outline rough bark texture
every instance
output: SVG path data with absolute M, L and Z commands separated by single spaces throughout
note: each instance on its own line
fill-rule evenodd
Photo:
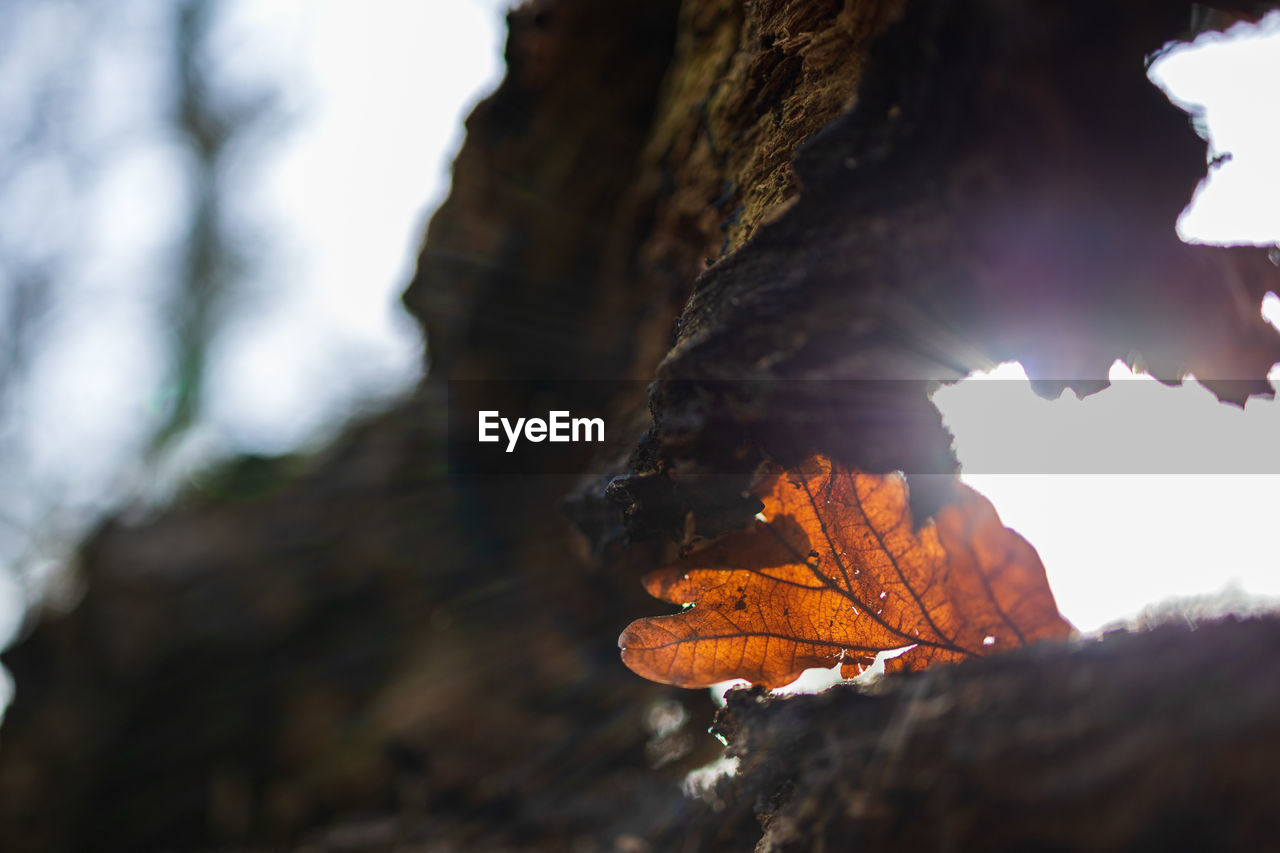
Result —
M 819 0 L 537 0 L 512 13 L 508 79 L 470 118 L 450 198 L 433 219 L 406 303 L 428 331 L 432 374 L 412 400 L 355 428 L 330 451 L 304 465 L 244 464 L 220 478 L 254 494 L 196 493 L 153 520 L 106 523 L 82 549 L 83 598 L 68 612 L 46 612 L 5 659 L 18 686 L 0 738 L 0 842 L 6 850 L 157 849 L 691 850 L 915 849 L 1163 849 L 1188 837 L 1221 849 L 1257 850 L 1271 839 L 1277 762 L 1276 623 L 1264 620 L 1043 649 L 883 683 L 876 692 L 757 702 L 740 696 L 723 722 L 744 770 L 706 799 L 684 798 L 679 780 L 718 753 L 707 697 L 641 682 L 618 662 L 614 638 L 631 618 L 653 612 L 638 580 L 692 535 L 728 528 L 754 511 L 742 487 L 765 454 L 786 460 L 814 449 L 871 470 L 952 471 L 950 444 L 921 384 L 833 384 L 828 380 L 947 379 L 999 359 L 1019 356 L 1036 376 L 1087 388 L 1132 352 L 1169 380 L 1189 366 L 1238 399 L 1280 354 L 1256 307 L 1276 276 L 1257 251 L 1182 246 L 1172 224 L 1204 169 L 1204 143 L 1143 76 L 1143 57 L 1185 29 L 1191 3 Z M 612 476 L 579 484 L 566 477 L 450 478 L 444 457 L 446 381 L 624 378 L 656 383 L 528 384 L 516 408 L 603 406 L 629 427 L 606 450 Z M 919 488 L 918 519 L 948 495 Z
M 1117 634 L 1072 645 L 1042 646 L 887 680 L 868 692 L 838 687 L 825 694 L 780 700 L 745 691 L 732 694 L 719 724 L 732 733 L 730 753 L 742 756 L 739 774 L 731 784 L 721 784 L 722 814 L 747 826 L 752 811 L 760 820 L 759 852 L 856 849 L 860 851 L 1193 850 L 1263 850 L 1274 846 L 1280 815 L 1273 806 L 1280 787 L 1273 759 L 1280 753 L 1280 668 L 1273 651 L 1280 645 L 1280 621 L 1273 619 L 1160 628 L 1141 634 Z
M 1280 358 L 1280 338 L 1258 313 L 1261 300 L 1280 280 L 1264 249 L 1191 246 L 1179 242 L 1172 226 L 1205 171 L 1205 143 L 1146 77 L 1142 60 L 1172 39 L 1187 20 L 1187 6 L 1178 2 L 1027 4 L 992 1 L 912 4 L 869 53 L 854 107 L 799 144 L 794 168 L 805 191 L 747 244 L 700 276 L 677 324 L 677 342 L 659 365 L 652 396 L 656 449 L 637 477 L 662 476 L 687 504 L 701 499 L 698 477 L 707 473 L 739 473 L 721 492 L 739 494 L 762 451 L 789 462 L 818 449 L 863 470 L 935 474 L 953 471 L 949 437 L 926 396 L 930 381 L 953 379 L 1004 360 L 1019 359 L 1047 393 L 1099 390 L 1115 358 L 1143 365 L 1168 382 L 1192 371 L 1223 398 L 1241 402 L 1251 393 L 1270 393 L 1265 371 Z M 633 515 L 679 516 L 648 482 L 634 490 L 625 481 L 613 487 L 634 497 Z M 916 518 L 926 518 L 947 495 L 934 477 L 916 492 Z

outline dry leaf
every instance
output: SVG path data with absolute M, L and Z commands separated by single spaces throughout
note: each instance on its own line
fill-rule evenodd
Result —
M 965 487 L 960 502 L 943 508 L 934 521 L 913 532 L 905 481 L 899 474 L 871 475 L 839 467 L 824 457 L 813 457 L 798 470 L 776 473 L 762 486 L 765 520 L 646 576 L 645 587 L 652 595 L 687 608 L 678 614 L 636 620 L 620 636 L 623 663 L 647 679 L 696 688 L 739 677 L 770 688 L 787 684 L 807 668 L 843 663 L 846 677 L 860 672 L 879 652 L 915 646 L 889 663 L 893 669 L 918 669 L 937 661 L 953 661 L 1068 635 L 1072 628 L 1059 614 L 1038 555 L 1022 537 L 1002 525 L 989 500 Z

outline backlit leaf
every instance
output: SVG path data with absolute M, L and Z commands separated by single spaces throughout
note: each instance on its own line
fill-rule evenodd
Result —
M 873 475 L 842 468 L 824 457 L 814 457 L 798 469 L 774 474 L 760 488 L 765 520 L 646 576 L 644 585 L 653 596 L 687 607 L 680 613 L 634 621 L 619 638 L 624 664 L 649 679 L 694 688 L 738 677 L 772 688 L 787 684 L 807 668 L 843 663 L 846 676 L 857 674 L 882 651 L 914 647 L 888 663 L 891 670 L 918 669 L 937 661 L 953 661 L 1068 635 L 1072 628 L 1059 614 L 1038 555 L 1022 537 L 1003 526 L 989 500 L 963 486 L 960 501 L 944 508 L 933 521 L 914 531 L 908 506 L 906 482 L 899 474 Z

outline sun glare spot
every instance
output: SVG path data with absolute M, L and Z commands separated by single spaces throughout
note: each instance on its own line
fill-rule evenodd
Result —
M 1268 292 L 1264 297 L 1261 306 L 1261 317 L 1280 331 L 1280 299 L 1275 292 Z

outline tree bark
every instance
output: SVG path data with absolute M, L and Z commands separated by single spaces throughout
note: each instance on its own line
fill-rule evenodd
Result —
M 1278 278 L 1261 250 L 1189 247 L 1177 242 L 1172 224 L 1205 169 L 1205 144 L 1143 74 L 1143 58 L 1185 32 L 1193 4 L 1173 1 L 1016 3 L 1011 0 L 644 0 L 534 0 L 511 13 L 507 81 L 471 115 L 449 198 L 433 219 L 405 302 L 428 333 L 431 373 L 411 400 L 360 425 L 315 460 L 246 460 L 206 479 L 174 508 L 142 524 L 108 521 L 82 548 L 83 599 L 66 612 L 45 612 L 5 659 L 18 688 L 0 735 L 0 836 L 7 850 L 154 849 L 694 850 L 913 849 L 1167 849 L 1189 837 L 1221 849 L 1260 849 L 1276 828 L 1268 806 L 1277 788 L 1277 623 L 1264 619 L 1041 648 L 815 697 L 773 700 L 739 693 L 718 722 L 742 768 L 703 799 L 681 793 L 684 774 L 719 755 L 708 697 L 640 681 L 619 663 L 614 640 L 630 619 L 655 612 L 638 579 L 688 542 L 737 525 L 756 511 L 744 492 L 760 459 L 792 460 L 816 450 L 867 470 L 907 470 L 921 520 L 948 498 L 956 461 L 928 390 L 995 361 L 1019 357 L 1046 390 L 1101 388 L 1112 359 L 1133 354 L 1167 381 L 1191 367 L 1227 400 L 1257 392 L 1280 347 L 1256 307 Z M 515 410 L 601 408 L 618 425 L 589 475 L 457 477 L 445 416 L 500 379 Z

